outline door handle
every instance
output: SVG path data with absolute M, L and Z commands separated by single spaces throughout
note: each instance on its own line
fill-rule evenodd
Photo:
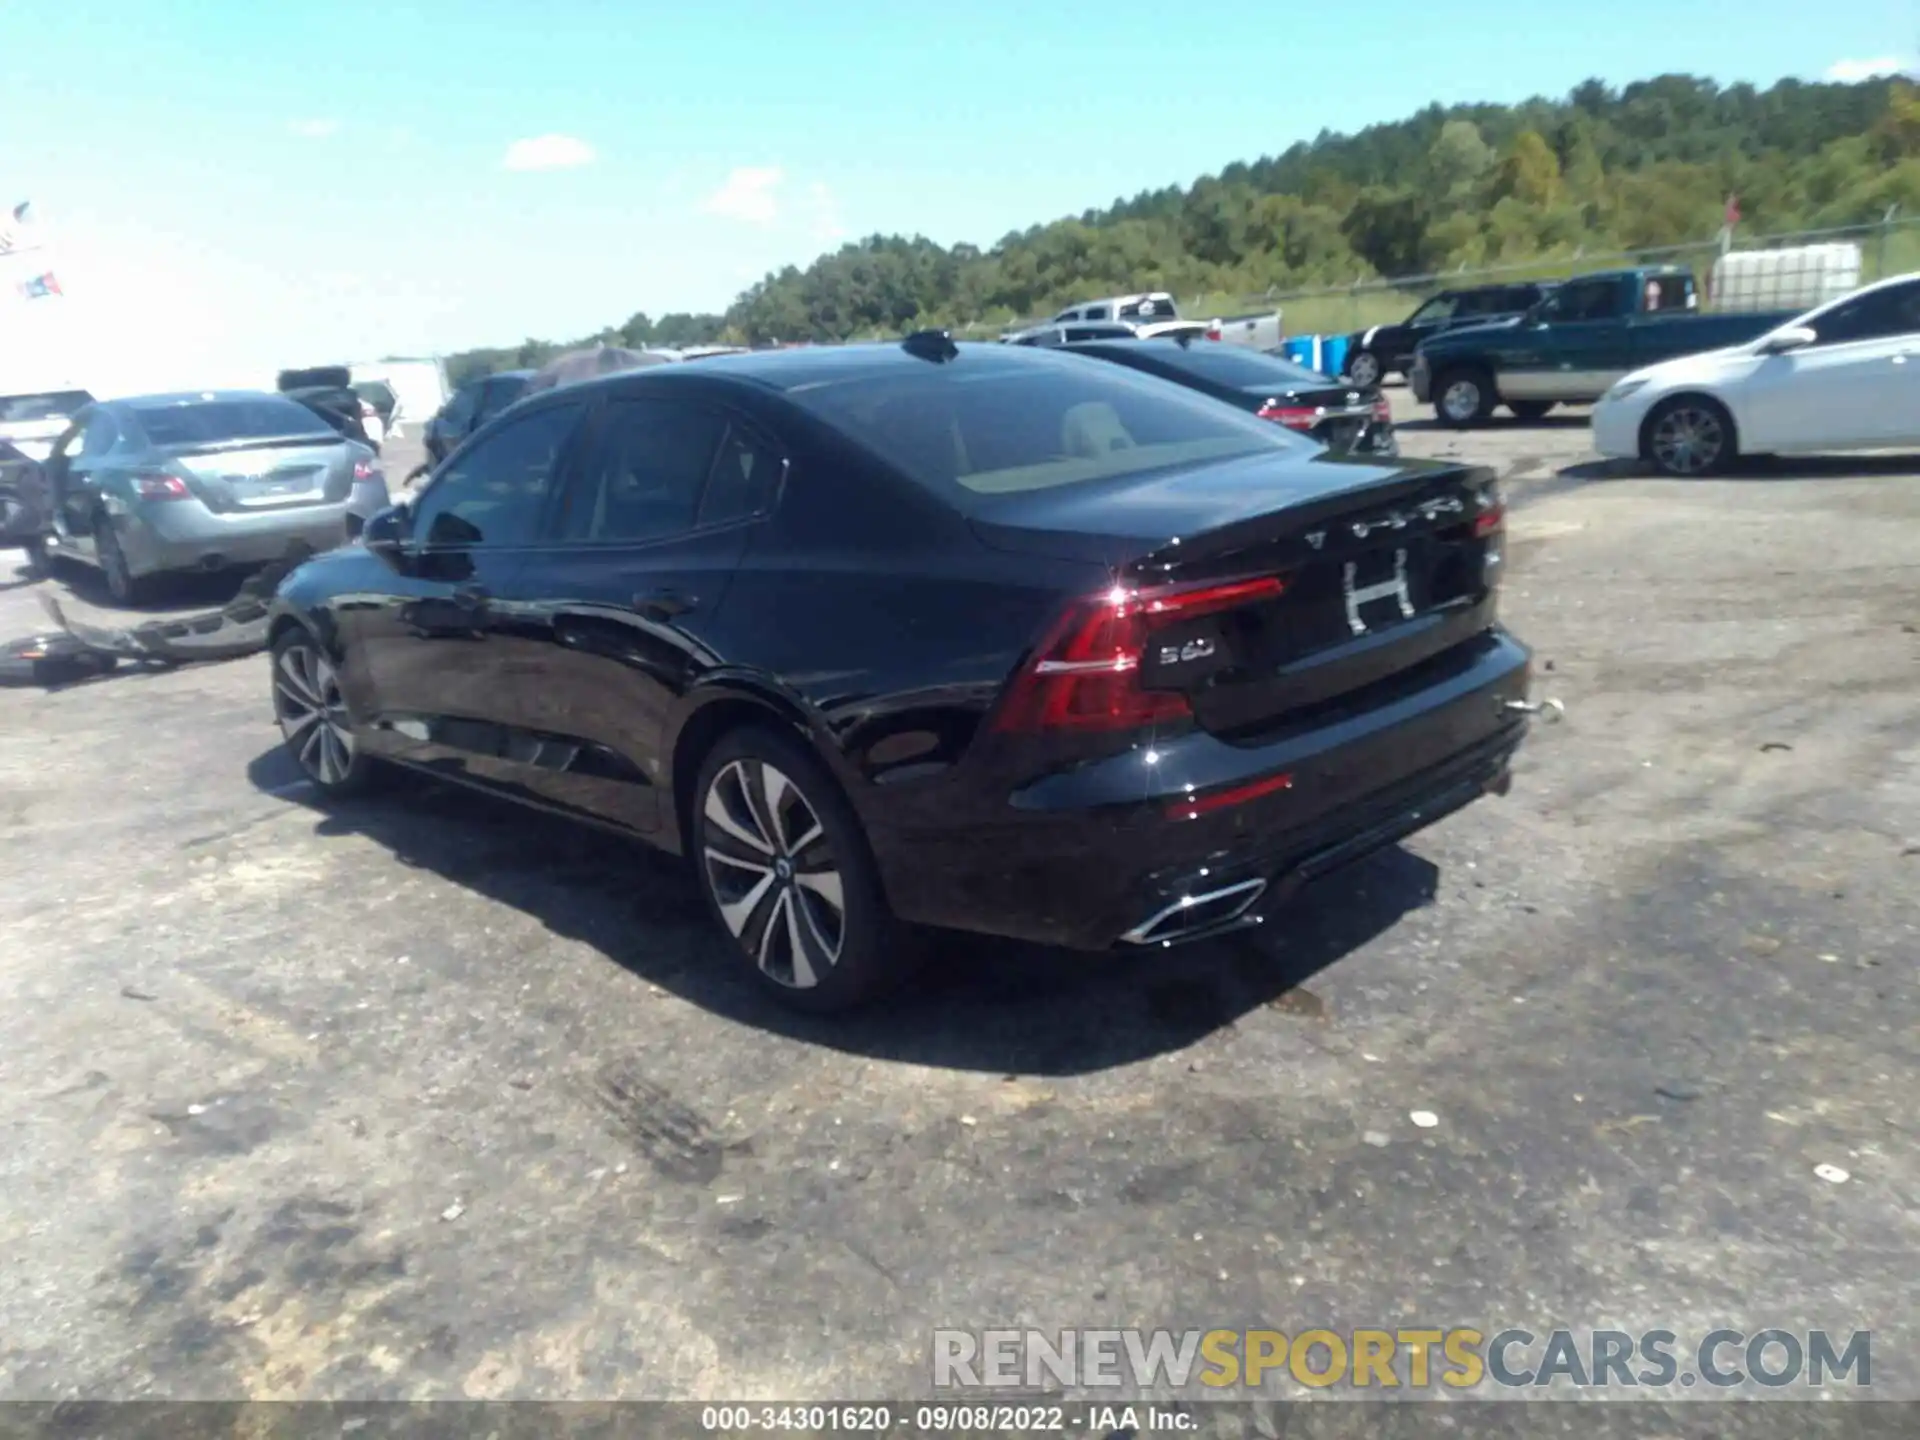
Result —
M 672 620 L 697 608 L 697 598 L 676 589 L 667 587 L 637 594 L 634 598 L 634 607 L 645 618 L 661 621 Z

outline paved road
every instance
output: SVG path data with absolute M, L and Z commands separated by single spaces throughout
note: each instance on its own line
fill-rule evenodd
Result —
M 1569 717 L 1529 743 L 1513 790 L 1313 890 L 1259 940 L 1107 962 L 999 943 L 948 941 L 926 986 L 885 1014 L 830 1024 L 775 1013 L 732 977 L 683 874 L 640 850 L 423 785 L 333 811 L 318 807 L 275 748 L 259 661 L 0 697 L 0 1256 L 0 1396 L 897 1397 L 925 1393 L 933 1327 L 1433 1325 L 1875 1329 L 1875 1389 L 1919 1397 L 1920 1174 L 1912 1086 L 1920 1051 L 1919 487 L 1910 468 L 1854 462 L 1689 486 L 1613 476 L 1592 463 L 1577 423 L 1457 435 L 1408 428 L 1409 451 L 1486 455 L 1515 478 L 1509 612 Z M 25 585 L 0 594 L 4 629 L 33 613 Z

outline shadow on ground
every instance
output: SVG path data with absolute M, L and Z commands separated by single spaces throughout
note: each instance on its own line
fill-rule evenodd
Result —
M 1552 413 L 1538 419 L 1524 420 L 1504 413 L 1496 414 L 1480 424 L 1464 428 L 1447 425 L 1432 417 L 1395 421 L 1395 431 L 1455 433 L 1464 437 L 1483 432 L 1509 432 L 1519 430 L 1545 431 L 1549 432 L 1585 429 L 1590 423 L 1590 416 L 1584 411 L 1577 413 Z
M 395 775 L 391 794 L 323 803 L 278 747 L 254 759 L 247 771 L 257 789 L 315 810 L 318 835 L 362 834 L 400 861 L 526 913 L 555 934 L 587 944 L 633 974 L 726 1018 L 810 1043 L 882 1059 L 1001 1074 L 1062 1075 L 1096 1071 L 1183 1049 L 1267 1004 L 1313 1016 L 1323 1007 L 1306 982 L 1435 897 L 1439 873 L 1431 864 L 1396 846 L 1308 887 L 1263 927 L 1225 939 L 1151 952 L 1091 955 L 996 939 L 950 934 L 922 936 L 923 965 L 915 984 L 871 1011 L 830 1020 L 794 1014 L 757 991 L 710 920 L 690 870 L 645 846 L 424 777 Z
M 1920 476 L 1920 455 L 1885 455 L 1764 456 L 1743 458 L 1728 471 L 1712 477 L 1711 481 L 1794 482 L 1809 480 Z M 1528 460 L 1517 461 L 1502 478 L 1524 477 L 1521 498 L 1533 501 L 1596 483 L 1627 480 L 1662 482 L 1680 486 L 1705 482 L 1659 476 L 1648 467 L 1631 460 L 1599 459 L 1563 466 L 1548 475 L 1536 475 L 1541 463 Z

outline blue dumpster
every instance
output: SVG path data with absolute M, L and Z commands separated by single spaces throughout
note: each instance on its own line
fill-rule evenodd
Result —
M 1286 358 L 1309 369 L 1319 370 L 1319 359 L 1320 337 L 1315 335 L 1289 337 L 1285 342 Z
M 1349 338 L 1342 336 L 1324 336 L 1321 347 L 1322 372 L 1332 377 L 1340 377 L 1345 371 L 1349 346 Z

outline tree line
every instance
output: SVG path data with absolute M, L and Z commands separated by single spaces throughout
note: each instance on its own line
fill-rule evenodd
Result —
M 1571 255 L 1676 245 L 1712 236 L 1735 195 L 1743 227 L 1760 233 L 1876 222 L 1892 207 L 1920 208 L 1920 88 L 1899 77 L 1844 84 L 1784 80 L 1766 89 L 1674 74 L 1614 88 L 1591 79 L 1558 100 L 1428 107 L 1405 119 L 1297 143 L 1281 153 L 1005 236 L 992 246 L 940 245 L 921 236 L 875 235 L 766 277 L 739 296 L 725 314 L 640 315 L 581 340 L 466 352 L 449 360 L 454 377 L 535 364 L 572 345 L 830 342 L 927 326 L 1002 326 L 1090 296 L 1136 290 L 1251 294 Z

